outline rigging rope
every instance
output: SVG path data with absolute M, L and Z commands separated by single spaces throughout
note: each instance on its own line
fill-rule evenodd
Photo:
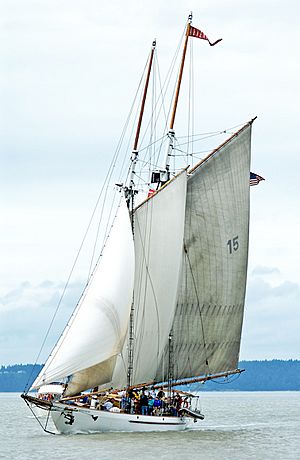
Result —
M 48 410 L 47 418 L 46 421 L 45 426 L 43 426 L 39 418 L 35 413 L 30 404 L 25 398 L 23 398 L 26 404 L 32 413 L 34 417 L 37 421 L 43 430 L 44 431 L 50 434 L 56 435 L 54 434 L 57 434 L 53 432 L 46 429 L 48 424 L 50 414 L 50 410 Z
M 236 374 L 229 376 L 227 376 L 223 382 L 215 379 L 211 379 L 210 381 L 217 384 L 222 385 L 229 384 L 240 378 L 241 374 L 239 373 L 240 374 Z
M 40 349 L 35 359 L 32 369 L 25 386 L 24 391 L 26 394 L 29 390 L 29 386 L 31 382 L 34 370 L 41 355 L 54 323 L 68 287 L 76 265 L 89 232 L 102 196 L 105 189 L 105 193 L 97 231 L 97 238 L 99 235 L 100 227 L 103 216 L 104 207 L 110 182 L 114 171 L 116 167 L 121 148 L 137 98 L 141 85 L 147 64 L 147 60 L 141 77 L 128 115 L 126 120 L 108 171 L 92 212 L 90 219 L 73 263 L 68 277 L 56 307 Z M 92 265 L 96 249 L 97 241 L 95 241 L 93 249 L 92 258 L 90 265 L 88 274 L 87 285 L 91 274 Z M 104 236 L 104 242 L 107 236 L 106 233 Z M 72 313 L 68 323 L 73 315 Z M 123 159 L 123 166 L 125 162 Z M 55 347 L 51 350 L 53 351 Z M 77 304 L 78 305 L 80 298 Z

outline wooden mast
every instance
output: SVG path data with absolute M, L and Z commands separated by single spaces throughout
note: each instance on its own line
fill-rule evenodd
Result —
M 131 162 L 131 170 L 129 188 L 127 191 L 127 196 L 134 194 L 134 185 L 135 167 L 137 162 L 138 154 L 138 144 L 140 133 L 144 112 L 146 99 L 147 95 L 150 77 L 153 61 L 156 44 L 156 40 L 153 40 L 152 47 L 149 62 L 146 79 L 145 84 L 142 101 L 140 111 L 136 132 L 132 153 Z
M 165 163 L 165 176 L 161 183 L 166 182 L 170 177 L 169 168 L 170 170 L 170 159 L 173 151 L 174 145 L 174 140 L 175 136 L 174 125 L 179 96 L 182 79 L 188 42 L 192 19 L 192 13 L 190 13 L 186 30 L 184 47 L 183 50 L 180 68 L 177 84 L 172 114 L 170 124 L 168 135 L 169 141 Z
M 156 40 L 153 40 L 147 73 L 143 95 L 140 111 L 131 160 L 131 170 L 129 187 L 125 187 L 125 194 L 130 212 L 131 219 L 132 233 L 134 238 L 134 198 L 137 191 L 135 188 L 135 169 L 138 157 L 138 144 L 140 133 L 144 112 L 150 77 L 153 61 L 154 53 L 156 45 Z M 133 365 L 134 336 L 134 297 L 133 297 L 131 306 L 129 324 L 128 358 L 127 379 L 127 388 L 131 387 L 132 383 Z
M 170 125 L 170 130 L 173 130 L 176 113 L 178 102 L 181 84 L 182 79 L 185 60 L 186 54 L 189 35 L 191 24 L 192 18 L 192 14 L 191 12 L 188 19 L 189 21 L 187 25 L 186 32 L 184 47 L 182 57 L 180 69 L 178 79 L 175 97 L 174 102 L 172 115 Z
M 136 133 L 133 151 L 137 150 L 139 137 L 144 111 L 147 94 L 149 83 L 151 71 L 156 44 L 156 40 L 154 40 L 152 44 L 152 46 L 149 63 L 146 80 L 144 90 L 143 97 L 141 105 L 138 123 Z

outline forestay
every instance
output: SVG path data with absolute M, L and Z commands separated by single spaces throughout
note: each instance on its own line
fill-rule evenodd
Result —
M 125 339 L 133 292 L 134 272 L 134 250 L 131 226 L 128 210 L 123 197 L 113 227 L 105 247 L 89 283 L 63 334 L 33 385 L 32 388 L 38 388 L 41 384 L 64 380 L 67 376 L 69 381 L 67 394 L 74 394 L 80 391 L 111 380 L 114 368 L 116 356 L 122 349 Z
M 249 217 L 249 181 L 251 124 L 244 127 L 211 155 L 192 170 L 187 182 L 187 198 L 184 237 L 185 250 L 183 260 L 181 280 L 177 306 L 172 328 L 174 379 L 189 377 L 235 369 L 238 363 L 246 284 L 248 249 Z M 162 362 L 156 377 L 157 381 L 166 380 Z M 166 346 L 164 356 L 166 360 L 169 352 Z

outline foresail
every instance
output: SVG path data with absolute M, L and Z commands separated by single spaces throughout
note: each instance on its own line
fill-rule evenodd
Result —
M 176 304 L 182 257 L 185 207 L 186 197 L 186 171 L 183 171 L 166 186 L 136 209 L 134 215 L 135 272 L 134 295 L 135 323 L 134 330 L 134 339 L 133 385 L 153 380 L 157 372 L 157 367 L 168 339 L 169 332 L 172 322 Z M 127 349 L 124 348 L 123 356 L 119 360 L 119 364 L 116 368 L 112 385 L 121 387 L 126 385 L 126 371 Z
M 117 356 L 115 355 L 105 361 L 73 374 L 63 395 L 66 396 L 77 394 L 80 392 L 89 388 L 93 388 L 97 386 L 105 383 L 111 380 L 115 365 Z
M 62 336 L 33 385 L 32 388 L 37 388 L 42 384 L 62 380 L 66 378 L 70 381 L 68 394 L 74 394 L 80 391 L 111 380 L 116 356 L 122 349 L 125 339 L 132 300 L 134 276 L 134 250 L 131 226 L 128 210 L 123 198 L 107 242 L 96 268 L 83 296 Z
M 185 244 L 180 287 L 176 311 L 171 330 L 172 336 L 172 358 L 174 362 L 174 379 L 214 373 L 235 369 L 238 363 L 246 284 L 248 249 L 249 217 L 249 183 L 251 123 L 241 130 L 206 160 L 193 170 L 188 178 L 184 239 Z M 156 377 L 157 381 L 166 380 L 162 362 Z M 164 357 L 166 361 L 169 351 L 166 346 Z

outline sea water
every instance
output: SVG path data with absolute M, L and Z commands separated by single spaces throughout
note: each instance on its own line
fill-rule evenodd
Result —
M 19 394 L 13 393 L 0 393 L 0 402 L 1 419 L 0 426 L 0 458 L 16 460 L 53 459 L 61 460 L 92 459 L 131 459 L 182 459 L 275 459 L 300 459 L 300 392 L 207 392 L 201 394 L 202 408 L 206 420 L 198 422 L 192 430 L 175 433 L 109 433 L 86 435 L 53 435 L 45 433 L 34 418 Z

